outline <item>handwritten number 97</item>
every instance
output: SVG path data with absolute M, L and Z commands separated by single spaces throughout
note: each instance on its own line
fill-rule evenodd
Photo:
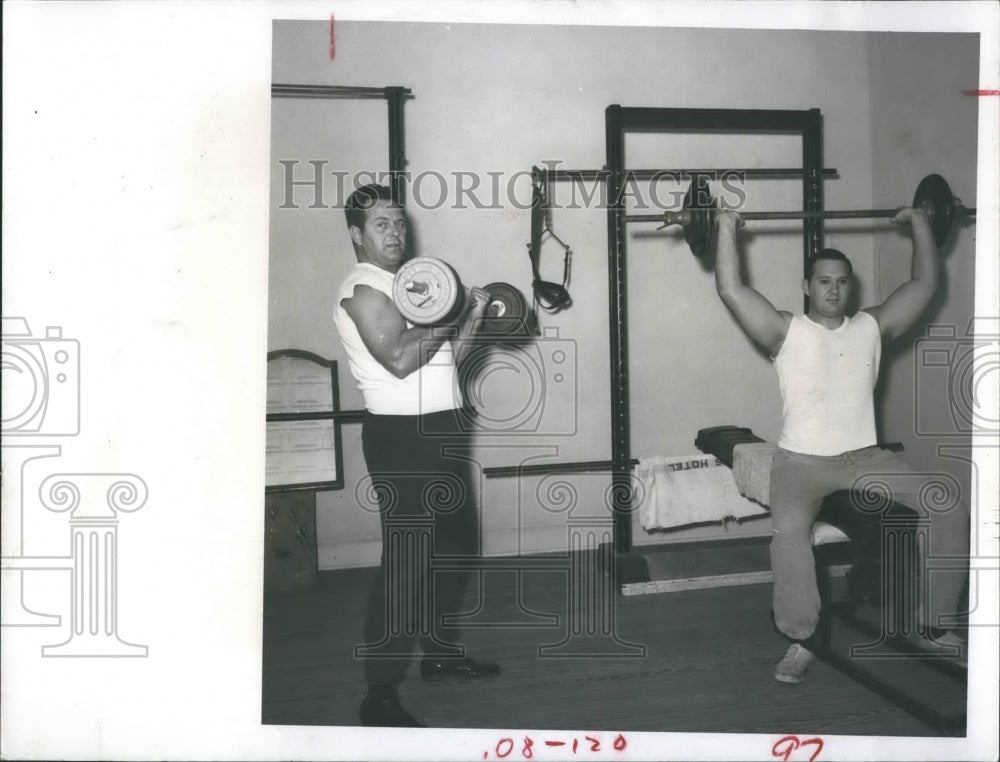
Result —
M 809 758 L 809 762 L 814 762 L 822 750 L 824 744 L 821 738 L 813 738 L 799 741 L 801 740 L 796 736 L 786 736 L 776 741 L 772 748 L 772 756 L 781 758 L 787 762 L 794 750 L 810 745 L 816 746 L 815 750 Z

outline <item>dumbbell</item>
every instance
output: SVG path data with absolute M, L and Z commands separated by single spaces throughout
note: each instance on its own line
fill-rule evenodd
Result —
M 395 276 L 392 290 L 394 303 L 405 319 L 416 325 L 433 325 L 451 322 L 462 312 L 469 292 L 462 285 L 453 268 L 441 259 L 430 257 L 415 257 L 402 265 Z M 481 332 L 497 335 L 512 335 L 523 332 L 528 311 L 526 302 L 521 292 L 508 283 L 494 282 L 483 287 L 490 297 L 480 328 Z

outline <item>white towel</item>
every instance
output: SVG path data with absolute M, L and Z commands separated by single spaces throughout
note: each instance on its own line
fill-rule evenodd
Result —
M 733 452 L 733 477 L 741 495 L 756 501 L 766 507 L 769 503 L 769 487 L 772 462 L 776 446 L 771 442 L 743 443 L 735 446 Z
M 641 525 L 647 530 L 677 527 L 697 523 L 722 521 L 728 518 L 740 518 L 765 513 L 766 509 L 740 495 L 730 469 L 713 456 L 699 453 L 685 456 L 657 456 L 641 458 L 635 472 L 637 481 L 635 501 L 638 507 Z

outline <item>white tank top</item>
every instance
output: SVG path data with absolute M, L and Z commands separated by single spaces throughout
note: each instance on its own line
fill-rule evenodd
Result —
M 881 353 L 881 335 L 877 321 L 868 313 L 860 312 L 852 317 L 846 317 L 838 328 L 831 330 L 802 315 L 793 316 L 783 344 L 773 362 L 778 376 L 783 405 L 783 425 L 778 445 L 783 449 L 811 455 L 835 455 L 877 444 L 874 411 L 873 393 L 878 377 Z
M 357 285 L 365 285 L 383 293 L 392 299 L 393 274 L 370 263 L 357 263 L 339 288 L 334 313 L 334 322 L 346 351 L 350 368 L 364 399 L 365 408 L 372 413 L 383 415 L 419 415 L 462 407 L 462 398 L 458 384 L 452 344 L 447 340 L 428 362 L 416 371 L 401 379 L 393 375 L 371 355 L 361 338 L 354 322 L 341 305 L 342 301 L 352 296 Z M 408 321 L 407 328 L 414 327 Z

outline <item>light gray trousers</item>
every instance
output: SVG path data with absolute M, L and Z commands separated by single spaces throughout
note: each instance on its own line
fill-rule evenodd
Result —
M 774 455 L 770 483 L 770 507 L 773 524 L 771 559 L 774 582 L 773 605 L 776 627 L 787 636 L 800 641 L 812 635 L 818 624 L 820 609 L 810 531 L 826 495 L 841 490 L 854 490 L 856 508 L 876 515 L 895 500 L 917 512 L 917 520 L 927 528 L 927 540 L 918 563 L 928 584 L 920 592 L 922 621 L 917 626 L 948 626 L 944 618 L 959 613 L 959 602 L 967 574 L 969 538 L 969 511 L 958 481 L 946 473 L 919 473 L 899 455 L 875 446 L 832 456 L 812 456 L 778 449 Z M 961 569 L 933 570 L 936 565 L 961 566 Z

